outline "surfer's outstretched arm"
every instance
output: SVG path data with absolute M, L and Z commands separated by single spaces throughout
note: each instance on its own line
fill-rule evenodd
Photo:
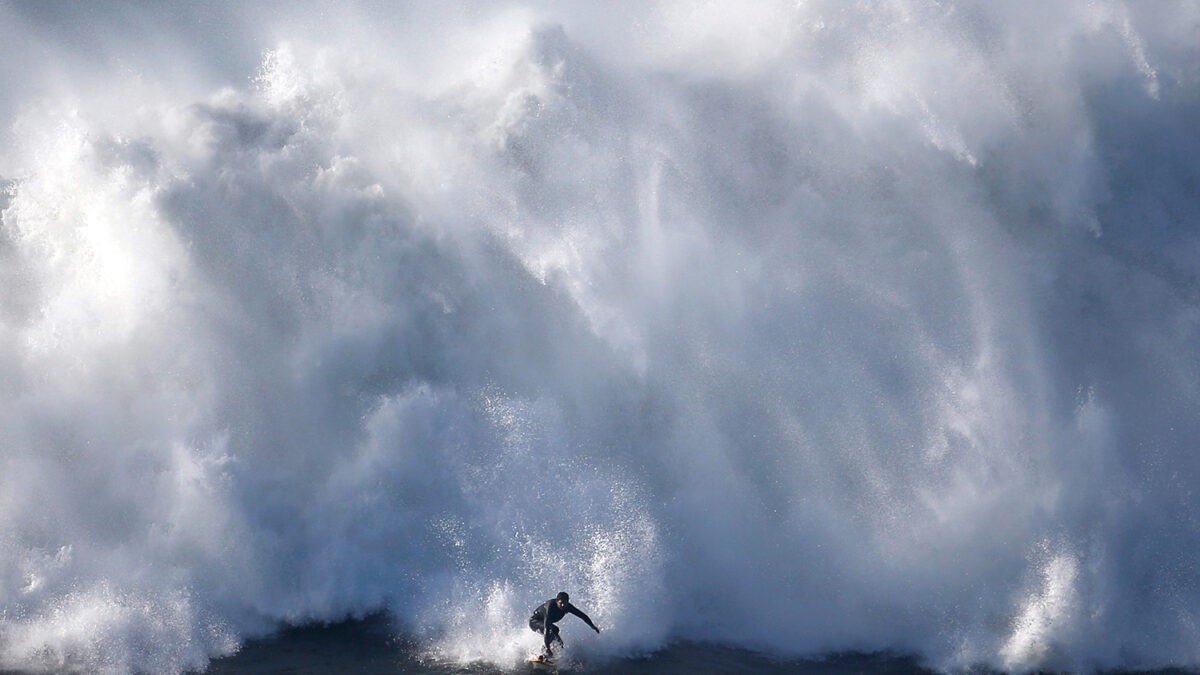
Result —
M 589 626 L 599 634 L 600 630 L 585 613 L 574 606 L 569 604 L 566 609 L 571 613 L 579 617 Z

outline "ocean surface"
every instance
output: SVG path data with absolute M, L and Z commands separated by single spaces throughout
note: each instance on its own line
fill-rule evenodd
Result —
M 922 668 L 911 658 L 887 655 L 839 654 L 817 659 L 789 659 L 773 658 L 748 650 L 709 644 L 688 643 L 674 644 L 640 656 L 610 657 L 562 653 L 554 668 L 527 663 L 523 658 L 511 663 L 487 663 L 454 664 L 421 657 L 419 647 L 397 637 L 382 617 L 373 617 L 364 621 L 349 621 L 327 626 L 293 628 L 271 638 L 246 645 L 237 655 L 215 661 L 207 670 L 208 675 L 256 675 L 270 673 L 302 673 L 316 675 L 343 673 L 402 673 L 426 675 L 500 675 L 508 673 L 582 673 L 602 675 L 666 673 L 683 675 L 690 673 L 756 673 L 764 675 L 804 674 L 809 675 L 932 675 L 933 671 Z
M 535 606 L 563 590 L 604 629 L 599 636 L 568 616 L 569 658 L 593 672 L 1079 672 L 1200 667 L 1200 6 L 1192 0 L 473 2 L 0 1 L 0 671 L 110 674 L 350 670 L 511 673 L 539 643 L 525 622 Z

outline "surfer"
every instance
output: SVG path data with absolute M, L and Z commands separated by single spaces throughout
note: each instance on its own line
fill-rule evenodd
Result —
M 589 626 L 599 634 L 600 630 L 587 615 L 569 602 L 569 594 L 565 592 L 559 592 L 555 598 L 547 601 L 538 607 L 534 612 L 529 621 L 530 628 L 534 631 L 544 635 L 544 647 L 543 658 L 549 658 L 553 656 L 551 642 L 557 642 L 560 646 L 564 644 L 559 635 L 559 629 L 555 624 L 568 613 L 574 614 L 580 618 Z

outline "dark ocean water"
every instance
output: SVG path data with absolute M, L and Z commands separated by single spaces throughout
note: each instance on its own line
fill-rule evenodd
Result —
M 249 642 L 235 655 L 214 661 L 205 674 L 210 675 L 238 675 L 295 674 L 328 675 L 351 673 L 364 675 L 394 673 L 418 675 L 491 675 L 552 672 L 547 668 L 519 662 L 505 668 L 492 664 L 452 664 L 421 657 L 419 646 L 392 633 L 384 619 L 369 619 L 322 626 L 313 626 L 290 629 L 272 638 Z M 912 657 L 881 654 L 843 654 L 820 659 L 777 659 L 748 650 L 706 643 L 678 642 L 649 654 L 619 658 L 564 658 L 557 672 L 586 673 L 590 675 L 649 674 L 683 675 L 691 673 L 738 673 L 826 675 L 854 674 L 863 675 L 932 675 L 933 671 L 924 668 Z
M 461 664 L 445 662 L 423 656 L 420 644 L 397 634 L 385 618 L 377 616 L 365 619 L 289 628 L 271 637 L 248 641 L 235 654 L 214 660 L 204 671 L 191 671 L 189 675 L 471 675 L 496 675 L 566 673 L 585 673 L 589 675 L 689 675 L 693 674 L 824 675 L 936 675 L 939 671 L 923 666 L 915 656 L 883 653 L 841 653 L 818 658 L 778 658 L 750 650 L 712 643 L 680 641 L 649 653 L 627 657 L 564 658 L 555 670 L 518 661 L 504 668 L 490 663 Z M 1103 671 L 1109 675 L 1189 675 L 1200 671 L 1171 667 L 1167 669 Z M 973 675 L 998 675 L 998 671 L 981 666 L 961 672 Z M 0 670 L 0 675 L 29 675 L 32 671 Z
M 250 641 L 234 655 L 213 661 L 205 675 L 333 675 L 338 674 L 381 675 L 396 673 L 415 675 L 509 675 L 515 673 L 549 673 L 549 669 L 520 662 L 502 668 L 494 664 L 454 664 L 421 657 L 420 645 L 396 635 L 384 618 L 376 617 L 360 621 L 350 621 L 327 625 L 290 628 L 271 638 Z M 938 671 L 923 666 L 915 656 L 881 653 L 845 653 L 816 658 L 776 658 L 754 651 L 719 644 L 681 641 L 646 654 L 616 658 L 564 658 L 557 672 L 596 675 L 684 675 L 710 673 L 778 675 L 935 675 Z M 1133 671 L 1105 671 L 1113 675 L 1184 675 L 1198 671 L 1183 668 Z M 976 675 L 992 675 L 997 672 L 981 666 L 967 671 Z

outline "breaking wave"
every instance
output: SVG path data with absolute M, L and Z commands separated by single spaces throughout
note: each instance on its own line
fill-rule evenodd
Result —
M 657 649 L 674 639 L 711 640 L 789 656 L 866 649 L 915 653 L 935 668 L 1074 669 L 1200 665 L 1200 452 L 1200 184 L 1199 11 L 1188 3 L 890 3 L 633 4 L 603 11 L 581 5 L 234 8 L 25 5 L 0 6 L 6 54 L 35 53 L 41 65 L 0 69 L 5 120 L 0 175 L 0 669 L 183 672 L 280 626 L 385 612 L 435 658 L 513 664 L 538 641 L 523 623 L 536 603 L 565 588 L 606 632 L 569 635 L 575 647 L 602 656 Z

